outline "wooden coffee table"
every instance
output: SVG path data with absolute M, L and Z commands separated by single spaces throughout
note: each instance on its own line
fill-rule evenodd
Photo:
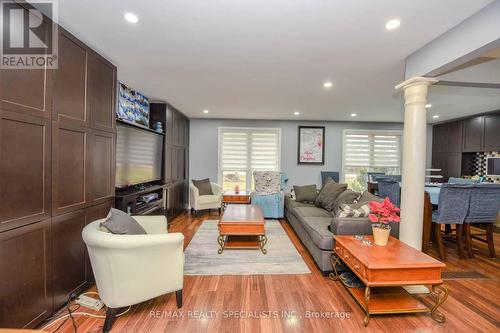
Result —
M 336 270 L 336 265 L 341 259 L 366 286 L 362 288 L 351 288 L 344 284 L 348 290 L 365 312 L 364 325 L 368 325 L 370 315 L 375 314 L 415 313 L 430 312 L 433 319 L 441 323 L 445 321 L 445 316 L 438 311 L 438 307 L 446 300 L 448 293 L 447 289 L 442 285 L 441 271 L 447 265 L 409 246 L 395 238 L 391 236 L 387 246 L 374 246 L 372 236 L 364 236 L 365 240 L 371 241 L 372 245 L 365 245 L 353 236 L 335 236 L 335 247 L 331 259 L 334 272 L 330 274 L 330 279 L 342 281 Z M 434 305 L 430 308 L 422 302 L 423 298 L 418 299 L 401 287 L 411 285 L 423 285 L 432 286 L 432 295 L 435 299 Z
M 241 191 L 237 192 L 233 191 L 224 191 L 223 193 L 223 197 L 222 206 L 223 210 L 230 204 L 248 204 L 251 202 L 251 198 L 250 191 Z
M 218 242 L 220 246 L 218 253 L 221 254 L 226 249 L 234 249 L 249 248 L 260 249 L 264 255 L 268 252 L 264 247 L 267 242 L 267 238 L 265 234 L 265 223 L 261 208 L 255 205 L 228 205 L 221 218 L 218 225 L 219 231 Z

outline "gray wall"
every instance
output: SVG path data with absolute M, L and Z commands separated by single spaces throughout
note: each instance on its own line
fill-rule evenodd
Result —
M 403 125 L 399 123 L 373 123 L 355 122 L 285 121 L 251 120 L 200 119 L 190 119 L 190 141 L 189 166 L 191 179 L 199 179 L 209 177 L 212 181 L 217 181 L 218 155 L 218 127 L 266 127 L 281 128 L 281 170 L 287 173 L 289 178 L 288 187 L 292 185 L 302 185 L 314 183 L 320 186 L 320 171 L 342 171 L 342 138 L 344 129 L 402 130 Z M 298 125 L 325 126 L 325 165 L 318 166 L 297 165 Z M 430 165 L 431 126 L 429 126 L 427 140 L 428 144 L 427 155 L 427 164 Z

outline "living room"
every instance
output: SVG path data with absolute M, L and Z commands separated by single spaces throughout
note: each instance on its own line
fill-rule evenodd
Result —
M 418 2 L 396 0 L 378 4 L 368 1 L 170 1 L 20 1 L 1 0 L 0 129 L 0 332 L 180 332 L 191 331 L 224 332 L 438 331 L 489 332 L 498 331 L 499 271 L 498 254 L 500 219 L 500 0 Z

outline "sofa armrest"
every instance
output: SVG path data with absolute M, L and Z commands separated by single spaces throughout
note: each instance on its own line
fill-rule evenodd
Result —
M 332 221 L 331 230 L 334 235 L 372 235 L 372 222 L 366 217 L 347 217 L 343 218 L 335 217 Z M 391 227 L 391 235 L 399 239 L 399 223 L 390 223 Z

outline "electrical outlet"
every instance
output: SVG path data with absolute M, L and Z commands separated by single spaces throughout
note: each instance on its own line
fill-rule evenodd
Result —
M 75 301 L 76 303 L 81 305 L 82 306 L 95 310 L 99 310 L 104 306 L 103 302 L 99 299 L 97 299 L 84 295 L 80 295 Z

